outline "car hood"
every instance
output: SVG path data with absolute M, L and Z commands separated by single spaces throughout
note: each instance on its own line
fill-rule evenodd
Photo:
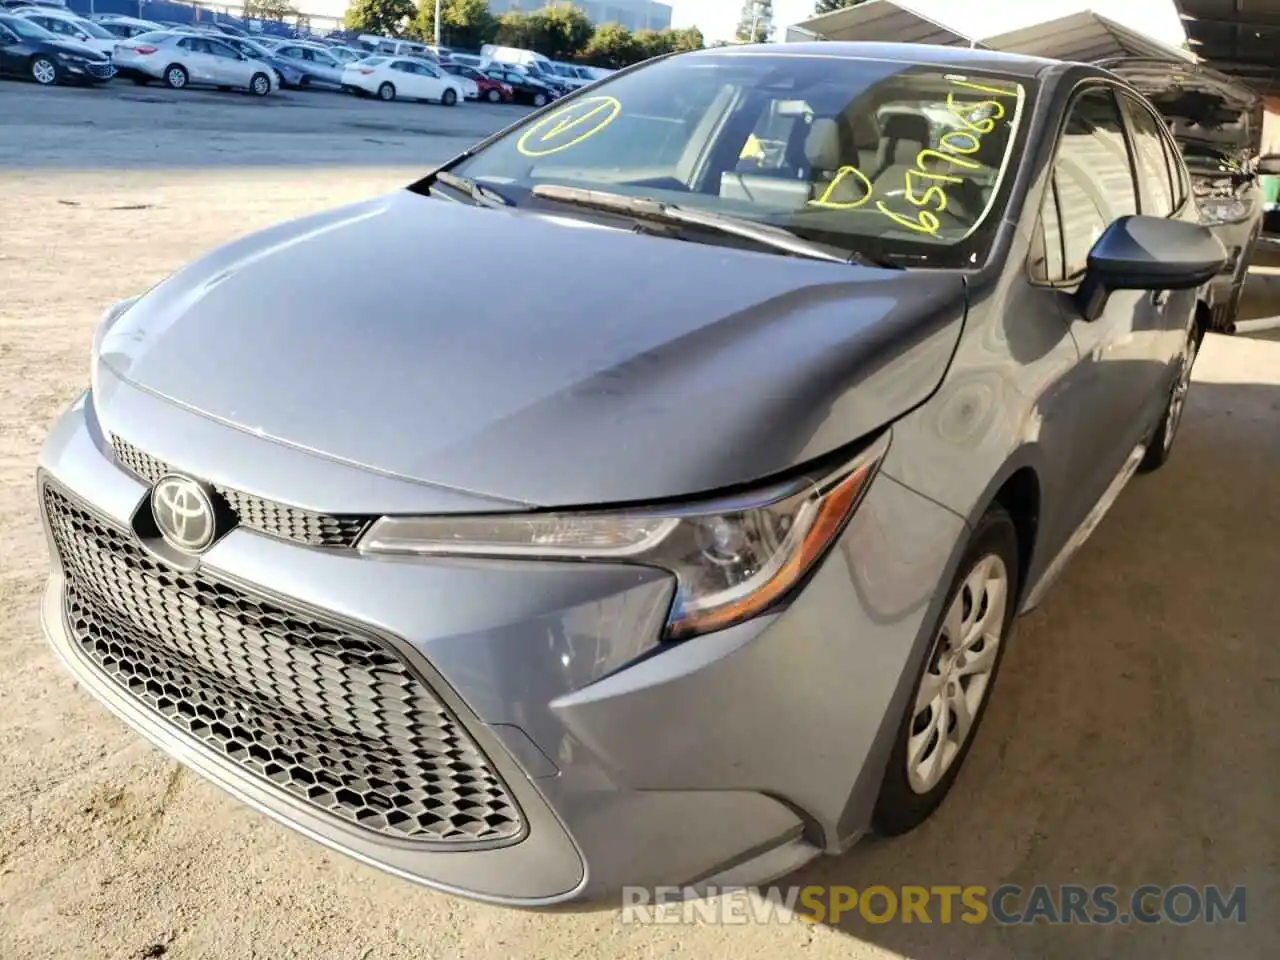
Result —
M 652 500 L 723 488 L 768 477 L 859 440 L 926 399 L 946 372 L 964 318 L 964 283 L 958 274 L 874 269 L 641 235 L 568 217 L 489 209 L 424 197 L 407 190 L 275 227 L 230 244 L 179 271 L 143 297 L 109 329 L 101 341 L 101 361 L 129 382 L 216 420 L 322 455 L 392 474 L 505 500 L 547 506 Z
M 102 60 L 109 59 L 109 55 L 98 48 L 79 41 L 58 39 L 58 40 L 43 41 L 44 46 L 51 52 L 64 52 L 88 58 L 94 60 Z

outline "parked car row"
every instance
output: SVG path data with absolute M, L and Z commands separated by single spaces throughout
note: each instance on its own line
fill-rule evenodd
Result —
M 103 83 L 117 76 L 143 86 L 157 81 L 177 90 L 197 86 L 246 91 L 262 97 L 277 89 L 328 88 L 388 101 L 400 99 L 421 100 L 452 106 L 463 100 L 527 104 L 539 108 L 592 81 L 587 76 L 560 75 L 537 63 L 516 63 L 460 54 L 407 41 L 386 41 L 395 48 L 382 53 L 338 42 L 249 35 L 230 25 L 213 23 L 172 25 L 119 14 L 99 14 L 87 19 L 61 7 L 21 0 L 1 0 L 6 6 L 0 16 L 0 72 L 29 78 L 42 85 L 72 82 Z

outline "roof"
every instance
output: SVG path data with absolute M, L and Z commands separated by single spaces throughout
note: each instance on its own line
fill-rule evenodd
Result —
M 1261 92 L 1275 94 L 1280 92 L 1280 0 L 1251 0 L 1247 3 L 1239 3 L 1234 0 L 1176 0 L 1190 44 L 1195 53 L 1222 72 L 1248 82 Z
M 1025 77 L 1033 77 L 1053 62 L 1043 58 L 983 48 L 974 49 L 916 43 L 840 42 L 815 41 L 780 44 L 738 45 L 703 49 L 685 56 L 726 55 L 750 55 L 834 57 L 852 59 L 876 59 L 994 71 Z
M 909 5 L 898 0 L 865 0 L 865 2 L 811 18 L 796 25 L 794 29 L 833 41 L 895 41 L 953 46 L 978 46 L 978 40 L 941 24 L 911 9 Z
M 984 42 L 994 49 L 1019 52 L 1053 59 L 1086 62 L 1118 57 L 1142 57 L 1192 63 L 1196 59 L 1189 51 L 1161 42 L 1099 14 L 1087 10 L 1082 12 L 988 38 Z

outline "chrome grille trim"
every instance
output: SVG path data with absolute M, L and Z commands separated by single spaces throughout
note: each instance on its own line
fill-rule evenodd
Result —
M 375 518 L 369 516 L 321 514 L 269 500 L 216 484 L 212 487 L 236 515 L 240 524 L 259 533 L 316 547 L 339 548 L 352 548 Z M 117 436 L 111 435 L 111 443 L 114 457 L 121 466 L 148 484 L 153 486 L 164 474 L 184 472 L 156 458 Z

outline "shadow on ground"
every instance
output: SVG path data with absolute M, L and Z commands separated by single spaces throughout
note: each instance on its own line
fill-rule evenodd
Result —
M 1116 884 L 1124 899 L 1137 884 L 1246 885 L 1247 924 L 1075 927 L 942 924 L 934 906 L 930 924 L 869 923 L 855 911 L 836 924 L 847 935 L 918 960 L 1001 957 L 1064 958 L 1273 957 L 1280 924 L 1280 836 L 1274 804 L 1280 782 L 1280 499 L 1280 384 L 1196 383 L 1178 448 L 1164 471 L 1136 478 L 1041 609 L 1020 621 L 981 735 L 951 796 L 933 820 L 913 834 L 893 841 L 867 841 L 840 858 L 818 860 L 784 883 L 868 886 L 953 885 Z

